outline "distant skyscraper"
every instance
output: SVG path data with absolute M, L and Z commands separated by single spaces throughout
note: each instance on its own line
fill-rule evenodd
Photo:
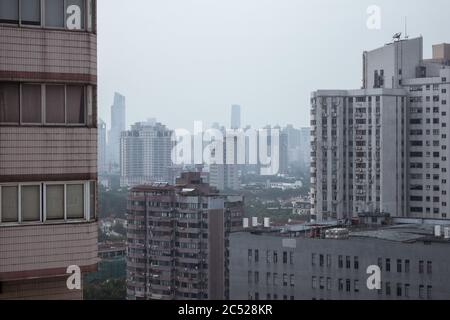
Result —
M 127 211 L 128 217 L 127 234 L 128 238 L 127 263 L 127 299 L 134 300 L 229 300 L 230 281 L 229 264 L 229 236 L 231 232 L 242 230 L 243 207 L 243 197 L 222 195 L 217 190 L 202 182 L 201 173 L 184 173 L 175 185 L 157 184 L 135 187 L 130 191 Z
M 111 108 L 111 127 L 109 135 L 108 145 L 109 153 L 109 157 L 108 161 L 112 168 L 112 170 L 119 168 L 120 160 L 120 143 L 121 133 L 126 130 L 126 108 L 125 97 L 118 93 L 115 93 L 114 102 Z
M 221 191 L 226 190 L 240 190 L 241 186 L 239 176 L 239 168 L 242 166 L 237 163 L 237 139 L 232 135 L 227 135 L 225 127 L 221 129 L 224 136 L 223 143 L 223 162 L 210 164 L 209 169 L 210 169 L 209 176 L 209 182 L 211 186 L 216 188 Z M 231 141 L 228 139 L 235 139 L 234 145 L 235 149 L 234 152 L 235 156 L 234 158 L 234 162 L 227 161 L 227 141 Z
M 168 128 L 152 119 L 147 122 L 137 123 L 131 127 L 131 130 L 122 132 L 120 152 L 121 158 L 120 164 L 121 182 L 121 186 L 133 186 L 141 184 L 156 182 L 169 182 L 171 179 L 172 158 L 171 160 L 172 144 L 171 136 L 172 132 Z
M 231 124 L 231 129 L 240 129 L 241 127 L 241 106 L 237 105 L 233 105 L 232 107 Z
M 106 152 L 107 148 L 107 130 L 106 123 L 101 119 L 99 119 L 98 126 L 98 170 L 100 174 L 108 172 L 107 156 Z

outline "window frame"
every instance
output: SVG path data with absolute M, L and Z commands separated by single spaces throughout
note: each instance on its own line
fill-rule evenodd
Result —
M 17 12 L 18 14 L 18 22 L 9 22 L 5 21 L 0 23 L 2 25 L 17 26 L 23 28 L 43 29 L 56 30 L 60 30 L 76 32 L 85 32 L 92 33 L 96 34 L 96 25 L 95 21 L 96 15 L 96 5 L 94 5 L 94 0 L 81 0 L 83 5 L 82 12 L 82 28 L 78 29 L 67 29 L 67 0 L 63 0 L 63 27 L 47 26 L 46 23 L 46 0 L 39 0 L 40 9 L 40 13 L 39 17 L 40 19 L 39 24 L 24 24 L 22 21 L 22 14 L 21 10 L 22 2 L 27 0 L 17 0 L 18 4 Z
M 95 212 L 94 216 L 91 218 L 91 201 L 90 193 L 91 183 L 97 181 L 91 180 L 85 181 L 53 181 L 35 182 L 13 183 L 4 183 L 0 184 L 0 227 L 7 226 L 39 225 L 42 224 L 62 224 L 86 222 L 93 222 L 97 220 L 98 213 L 97 210 L 97 201 L 96 197 L 94 198 Z M 23 221 L 21 199 L 22 186 L 38 186 L 40 193 L 40 203 L 39 208 L 40 216 L 39 221 Z M 64 185 L 64 219 L 59 219 L 51 220 L 47 219 L 46 193 L 49 185 Z M 17 222 L 2 222 L 2 214 L 1 210 L 2 198 L 2 187 L 17 187 L 17 202 L 18 217 Z M 67 185 L 83 185 L 83 218 L 67 218 Z
M 90 127 L 96 125 L 92 121 L 92 115 L 95 112 L 93 102 L 94 88 L 91 84 L 81 83 L 83 84 L 73 83 L 50 83 L 48 82 L 44 83 L 32 82 L 22 82 L 0 81 L 0 84 L 11 85 L 18 86 L 19 102 L 19 122 L 0 122 L 0 126 L 40 127 Z M 23 113 L 23 87 L 27 85 L 32 86 L 40 86 L 40 94 L 41 102 L 40 109 L 41 119 L 39 123 L 32 123 L 24 122 L 22 118 Z M 64 86 L 64 123 L 55 123 L 47 122 L 47 86 Z M 68 111 L 67 88 L 68 86 L 81 87 L 83 96 L 83 123 L 68 123 Z

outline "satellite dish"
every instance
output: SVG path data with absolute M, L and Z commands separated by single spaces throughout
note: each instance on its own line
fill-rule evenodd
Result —
M 400 32 L 395 34 L 394 33 L 393 39 L 400 40 L 402 33 Z

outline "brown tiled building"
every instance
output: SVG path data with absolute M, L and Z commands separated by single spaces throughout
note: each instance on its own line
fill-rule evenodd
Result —
M 243 213 L 243 196 L 223 195 L 207 184 L 201 182 L 200 173 L 184 173 L 175 185 L 161 184 L 148 185 L 135 187 L 130 191 L 128 201 L 128 222 L 127 227 L 128 239 L 127 262 L 127 299 L 170 300 L 221 300 L 229 298 L 229 233 L 241 230 Z
M 97 263 L 97 222 L 96 212 L 97 158 L 97 97 L 96 0 L 0 0 L 0 299 L 82 299 L 82 290 L 68 290 L 66 283 L 68 277 L 67 270 L 69 266 L 78 265 L 83 272 L 95 270 Z

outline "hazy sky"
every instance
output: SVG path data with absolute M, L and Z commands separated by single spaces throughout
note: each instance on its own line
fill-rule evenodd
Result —
M 362 51 L 376 48 L 390 41 L 393 34 L 404 30 L 404 16 L 408 17 L 408 32 L 411 37 L 424 35 L 425 58 L 431 56 L 431 44 L 450 42 L 450 0 L 414 1 L 410 0 L 236 0 L 98 0 L 99 99 L 100 115 L 110 125 L 110 108 L 115 90 L 127 97 L 127 124 L 155 117 L 170 127 L 191 129 L 196 119 L 209 124 L 216 121 L 228 126 L 230 122 L 231 104 L 242 105 L 242 125 L 262 126 L 266 124 L 309 126 L 309 100 L 311 92 L 318 89 L 355 89 L 361 86 Z M 369 16 L 366 11 L 371 4 L 381 7 L 381 30 L 369 30 L 365 24 Z

